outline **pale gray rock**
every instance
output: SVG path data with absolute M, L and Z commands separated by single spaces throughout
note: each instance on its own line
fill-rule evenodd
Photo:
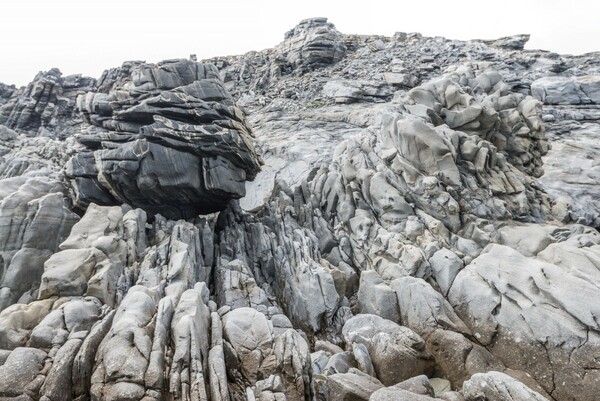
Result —
M 86 248 L 84 249 L 74 249 L 62 251 L 53 255 L 45 264 L 44 271 L 41 280 L 39 298 L 43 299 L 55 296 L 82 296 L 87 290 L 88 282 L 95 273 L 96 266 L 106 263 L 110 263 L 102 252 L 94 248 Z
M 59 349 L 54 357 L 54 361 L 51 369 L 48 373 L 45 381 L 40 390 L 40 394 L 48 400 L 69 400 L 72 396 L 72 372 L 74 360 L 83 342 L 81 338 L 73 338 L 69 340 Z
M 365 345 L 369 353 L 377 377 L 384 385 L 393 385 L 420 374 L 428 374 L 433 367 L 433 359 L 425 350 L 425 343 L 422 338 L 408 328 L 374 315 L 363 314 L 355 316 L 347 321 L 343 328 L 343 335 L 347 343 L 357 342 Z
M 392 387 L 395 388 L 405 390 L 415 394 L 430 396 L 434 396 L 434 391 L 433 387 L 426 375 L 419 375 L 399 383 Z
M 32 331 L 29 338 L 28 345 L 35 348 L 48 349 L 61 346 L 66 342 L 70 335 L 79 332 L 88 332 L 93 326 L 102 316 L 101 304 L 96 298 L 90 297 L 86 299 L 80 299 L 64 300 L 58 307 L 54 306 L 54 309 L 40 321 Z
M 595 79 L 600 73 L 597 54 L 570 56 L 523 48 L 527 35 L 484 41 L 459 41 L 398 32 L 393 37 L 342 34 L 323 18 L 302 21 L 276 48 L 197 63 L 194 57 L 151 64 L 135 60 L 106 71 L 98 81 L 50 72 L 21 89 L 0 84 L 0 119 L 10 118 L 10 128 L 0 124 L 0 315 L 0 372 L 11 366 L 12 393 L 3 397 L 45 401 L 203 399 L 235 401 L 367 400 L 385 385 L 374 398 L 434 397 L 455 401 L 478 398 L 535 397 L 525 387 L 556 401 L 588 401 L 598 393 L 598 330 L 593 300 L 597 297 L 600 236 L 594 228 L 598 219 L 594 170 L 596 129 L 599 118 Z M 39 352 L 39 363 L 30 363 L 26 352 Z M 435 376 L 436 393 L 425 375 Z
M 344 351 L 342 348 L 337 345 L 333 344 L 328 341 L 318 340 L 316 340 L 314 346 L 315 351 L 323 351 L 331 355 L 338 353 L 340 353 Z
M 438 378 L 431 378 L 433 379 L 429 379 L 429 381 L 436 397 L 442 396 L 442 395 L 451 391 L 451 384 L 449 380 Z
M 336 103 L 371 102 L 386 100 L 392 95 L 393 90 L 382 82 L 376 82 L 356 80 L 343 80 L 338 81 L 330 81 L 325 84 L 323 88 L 323 96 L 334 99 Z
M 4 272 L 2 283 L 0 310 L 17 301 L 22 295 L 31 290 L 35 290 L 38 285 L 44 270 L 44 264 L 51 254 L 51 250 L 41 250 L 30 248 L 22 248 L 14 254 Z
M 241 307 L 250 307 L 254 308 L 260 305 L 269 306 L 270 303 L 264 290 L 257 285 L 256 281 L 243 261 L 239 260 L 234 260 L 230 262 L 224 260 L 217 267 L 215 274 L 215 283 L 218 305 L 221 306 L 229 306 L 233 309 Z
M 229 401 L 230 397 L 228 388 L 226 366 L 223 348 L 222 345 L 217 345 L 210 348 L 208 359 L 208 370 L 210 394 L 212 400 L 219 401 Z
M 483 398 L 490 401 L 547 401 L 547 399 L 518 381 L 500 372 L 493 371 L 483 374 L 476 374 L 469 380 L 465 382 L 461 391 L 464 397 L 465 401 L 474 401 Z
M 77 397 L 85 396 L 90 393 L 91 379 L 94 367 L 94 361 L 99 346 L 111 327 L 115 313 L 114 310 L 110 312 L 94 325 L 80 347 L 78 352 L 73 361 L 72 380 L 72 390 L 73 398 L 77 399 Z
M 508 50 L 523 50 L 525 45 L 530 39 L 530 34 L 522 34 L 516 35 L 503 37 L 495 40 L 482 41 L 490 46 Z
M 572 77 L 550 76 L 541 78 L 535 81 L 531 85 L 532 95 L 546 104 L 561 105 L 596 104 L 600 104 L 600 76 L 582 76 Z
M 0 311 L 14 303 L 23 295 L 36 291 L 39 287 L 44 263 L 66 237 L 78 217 L 68 209 L 61 184 L 51 178 L 19 176 L 0 180 L 0 241 Z
M 231 311 L 224 315 L 222 319 L 223 325 L 223 339 L 227 342 L 227 346 L 234 351 L 239 364 L 239 370 L 230 365 L 230 370 L 229 374 L 233 377 L 240 376 L 249 383 L 254 383 L 258 379 L 258 375 L 261 371 L 261 366 L 267 356 L 271 354 L 274 340 L 266 317 L 261 313 L 253 309 L 247 307 L 243 307 Z
M 346 52 L 346 47 L 343 41 L 342 36 L 335 28 L 333 24 L 327 22 L 327 18 L 313 18 L 301 21 L 298 25 L 285 34 L 285 41 L 279 45 L 279 50 L 281 54 L 293 68 L 299 68 L 302 70 L 308 70 L 337 62 L 343 58 Z
M 0 313 L 0 349 L 6 349 L 11 350 L 20 347 L 25 346 L 32 331 L 51 311 L 56 299 L 48 299 L 37 301 L 26 304 L 15 304 L 8 307 Z
M 206 386 L 209 379 L 208 363 L 209 359 L 209 334 L 211 330 L 210 322 L 211 316 L 210 311 L 207 305 L 209 295 L 207 286 L 203 282 L 195 285 L 194 289 L 190 289 L 181 294 L 171 322 L 171 340 L 174 345 L 169 382 L 170 391 L 173 398 L 194 399 L 208 399 L 208 392 Z
M 347 351 L 332 355 L 328 360 L 323 370 L 324 374 L 329 375 L 340 373 L 346 373 L 352 368 L 359 368 L 358 364 L 352 352 Z
M 152 344 L 152 328 L 150 324 L 156 312 L 157 307 L 155 297 L 155 292 L 141 286 L 133 286 L 121 303 L 113 319 L 112 327 L 107 335 L 100 344 L 97 351 L 95 367 L 91 379 L 90 393 L 93 398 L 109 400 L 123 398 L 127 399 L 136 398 L 140 399 L 145 392 L 144 387 L 144 373 L 148 367 Z
M 597 239 L 585 245 L 574 239 L 558 244 L 551 245 L 536 259 L 526 257 L 509 247 L 495 244 L 489 245 L 480 256 L 459 273 L 449 293 L 449 300 L 477 339 L 510 368 L 529 372 L 549 394 L 557 398 L 585 399 L 590 396 L 590 381 L 594 375 L 596 363 L 592 361 L 579 365 L 573 365 L 572 355 L 593 354 L 599 346 L 595 307 L 586 300 L 598 297 L 598 270 L 589 268 L 598 258 Z M 562 251 L 580 253 L 580 264 L 562 256 Z
M 431 401 L 435 398 L 425 395 L 415 394 L 415 393 L 395 387 L 386 387 L 376 391 L 370 396 L 369 401 L 391 401 L 395 400 L 416 401 Z
M 0 125 L 0 139 L 2 142 L 6 142 L 15 140 L 17 138 L 18 134 L 17 132 L 11 129 L 4 125 Z
M 44 368 L 44 361 L 47 355 L 44 351 L 38 349 L 20 347 L 13 350 L 8 357 L 4 364 L 0 366 L 0 397 L 7 399 L 27 395 L 30 397 L 36 395 L 30 386 L 38 374 Z
M 445 248 L 433 253 L 433 256 L 429 260 L 433 276 L 443 295 L 447 295 L 448 291 L 452 285 L 453 281 L 458 273 L 464 266 L 464 262 L 453 252 Z
M 340 373 L 325 377 L 316 376 L 315 380 L 317 384 L 318 399 L 322 400 L 337 399 L 344 401 L 358 400 L 363 401 L 369 400 L 369 397 L 376 391 L 384 387 L 377 379 L 361 372 L 356 370 L 351 370 L 347 373 Z
M 442 328 L 468 334 L 470 334 L 468 328 L 456 314 L 450 305 L 439 292 L 435 291 L 429 284 L 422 279 L 411 277 L 403 277 L 394 280 L 390 283 L 390 287 L 396 292 L 399 307 L 401 323 L 415 331 L 421 335 L 426 336 L 438 328 Z
M 537 224 L 535 225 L 518 225 L 499 228 L 498 235 L 497 243 L 505 245 L 513 249 L 527 257 L 534 257 L 557 240 L 550 235 L 559 228 L 555 226 L 545 226 Z
M 600 150 L 597 140 L 600 134 L 600 126 L 596 123 L 587 122 L 582 124 L 571 127 L 563 134 L 555 136 L 552 147 L 544 161 L 545 174 L 541 177 L 540 181 L 549 192 L 557 198 L 557 206 L 553 209 L 556 213 L 558 220 L 564 222 L 574 221 L 580 223 L 594 226 L 598 226 L 600 205 L 598 205 L 597 183 L 598 157 Z
M 284 392 L 286 399 L 292 401 L 298 401 L 305 400 L 311 393 L 311 379 L 310 374 L 311 362 L 309 346 L 303 337 L 294 329 L 289 329 L 282 334 L 275 337 L 273 348 L 273 352 L 280 377 L 283 385 L 282 392 Z
M 474 373 L 484 373 L 491 370 L 505 371 L 505 365 L 496 357 L 490 353 L 487 349 L 480 345 L 471 341 L 460 333 L 439 329 L 431 333 L 427 338 L 426 350 L 435 358 L 437 369 L 444 374 L 454 388 L 460 388 L 465 380 L 468 380 Z
M 363 372 L 372 376 L 375 376 L 375 372 L 368 350 L 364 344 L 358 343 L 352 343 L 352 350 L 354 358 L 357 364 L 359 369 Z
M 323 350 L 319 350 L 312 353 L 311 354 L 312 372 L 313 376 L 318 374 L 322 374 L 329 360 L 329 354 Z
M 384 282 L 376 271 L 368 270 L 361 273 L 359 285 L 359 290 L 357 294 L 360 309 L 360 313 L 369 314 L 373 314 L 395 322 L 400 322 L 400 312 L 398 308 L 398 302 L 396 294 L 393 289 Z
M 391 72 L 387 72 L 383 74 L 384 80 L 388 83 L 394 85 L 404 87 L 414 87 L 416 83 L 416 78 L 412 75 L 408 73 Z

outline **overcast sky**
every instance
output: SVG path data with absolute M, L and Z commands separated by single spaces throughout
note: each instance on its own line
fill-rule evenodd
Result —
M 454 39 L 489 39 L 519 33 L 530 33 L 532 37 L 526 48 L 540 48 L 558 52 L 575 54 L 600 50 L 600 0 L 506 0 L 496 1 L 474 0 L 376 0 L 350 1 L 298 0 L 293 2 L 262 0 L 0 0 L 0 82 L 23 85 L 30 81 L 38 71 L 58 66 L 64 74 L 80 73 L 98 78 L 104 69 L 119 65 L 126 60 L 140 59 L 153 62 L 169 58 L 187 57 L 194 52 L 200 58 L 237 54 L 272 47 L 282 41 L 284 33 L 302 19 L 319 16 L 328 17 L 342 33 L 393 35 L 395 31 L 420 32 L 428 36 L 443 36 Z

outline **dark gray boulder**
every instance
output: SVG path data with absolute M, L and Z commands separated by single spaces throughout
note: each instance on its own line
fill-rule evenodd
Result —
M 65 169 L 70 183 L 72 198 L 76 207 L 83 209 L 91 202 L 105 205 L 127 203 L 153 213 L 160 213 L 170 218 L 188 218 L 224 209 L 230 200 L 245 196 L 245 180 L 252 180 L 259 171 L 260 161 L 254 150 L 249 127 L 245 123 L 244 115 L 225 89 L 214 66 L 187 60 L 167 60 L 155 65 L 132 62 L 125 63 L 122 71 L 107 71 L 101 79 L 101 88 L 109 93 L 91 92 L 78 98 L 78 107 L 91 125 L 77 140 L 89 150 L 72 156 Z

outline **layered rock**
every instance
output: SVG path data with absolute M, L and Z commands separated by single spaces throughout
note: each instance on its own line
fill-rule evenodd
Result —
M 46 72 L 41 72 L 25 87 L 9 91 L 5 89 L 0 92 L 11 96 L 0 106 L 0 124 L 12 128 L 37 133 L 40 128 L 50 129 L 55 131 L 68 130 L 64 135 L 71 134 L 71 126 L 82 121 L 75 109 L 75 100 L 78 94 L 92 89 L 95 84 L 95 79 L 78 75 L 63 76 L 56 67 Z
M 342 35 L 336 30 L 333 24 L 327 22 L 327 18 L 314 18 L 301 21 L 296 27 L 286 33 L 284 42 L 281 44 L 279 49 L 282 55 L 286 60 L 295 69 L 299 68 L 304 70 L 308 70 L 336 63 L 343 58 L 346 52 L 346 47 L 343 41 Z
M 249 128 L 245 125 L 243 113 L 237 108 L 219 80 L 216 69 L 212 66 L 185 60 L 170 60 L 155 65 L 142 63 L 123 67 L 129 69 L 129 76 L 115 80 L 108 93 L 92 92 L 78 98 L 78 107 L 97 128 L 90 127 L 89 133 L 77 138 L 90 150 L 76 155 L 67 164 L 66 173 L 70 183 L 75 206 L 83 209 L 92 201 L 103 205 L 125 203 L 173 218 L 189 218 L 223 209 L 231 199 L 236 199 L 245 195 L 244 181 L 252 180 L 258 171 L 260 163 L 254 151 Z
M 600 76 L 579 76 L 573 77 L 552 76 L 540 78 L 531 84 L 532 95 L 544 103 L 552 105 L 568 105 L 591 104 L 600 104 Z

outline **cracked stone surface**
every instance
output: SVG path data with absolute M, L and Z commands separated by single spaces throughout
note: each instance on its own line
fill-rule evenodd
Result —
M 325 17 L 303 20 L 272 49 L 204 60 L 128 61 L 96 78 L 62 75 L 57 68 L 40 73 L 24 88 L 0 84 L 0 399 L 30 401 L 155 401 L 170 400 L 257 401 L 314 400 L 581 401 L 596 399 L 600 389 L 600 266 L 600 244 L 596 163 L 600 116 L 600 59 L 596 53 L 576 57 L 523 48 L 529 35 L 466 42 L 399 32 L 390 37 L 340 33 Z

